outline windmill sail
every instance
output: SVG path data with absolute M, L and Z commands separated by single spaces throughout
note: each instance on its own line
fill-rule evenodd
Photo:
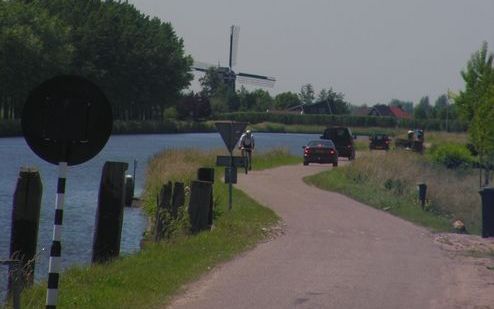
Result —
M 215 67 L 215 65 L 209 64 L 207 63 L 194 61 L 192 68 L 195 70 L 204 72 L 208 71 L 209 68 L 214 67 Z
M 231 25 L 230 44 L 229 64 L 230 70 L 236 63 L 238 50 L 239 32 L 240 31 L 239 26 Z
M 213 67 L 218 67 L 218 73 L 228 87 L 235 91 L 235 85 L 236 81 L 246 84 L 265 87 L 273 87 L 275 82 L 275 78 L 261 75 L 245 73 L 240 73 L 236 74 L 233 70 L 232 67 L 236 64 L 239 38 L 239 26 L 233 25 L 230 28 L 230 37 L 229 60 L 229 66 L 225 67 L 217 66 L 202 62 L 198 62 L 194 61 L 192 68 L 197 71 L 206 72 Z
M 269 87 L 270 88 L 274 86 L 276 80 L 272 77 L 246 73 L 238 73 L 236 78 L 238 82 L 245 84 L 247 84 L 257 86 Z

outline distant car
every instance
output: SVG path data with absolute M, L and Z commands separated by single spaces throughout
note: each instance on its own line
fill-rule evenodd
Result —
M 334 144 L 331 140 L 313 140 L 308 143 L 304 147 L 303 164 L 307 165 L 310 163 L 332 163 L 334 167 L 338 166 L 338 153 Z
M 388 135 L 384 134 L 374 134 L 369 137 L 370 141 L 369 148 L 370 150 L 377 149 L 385 150 L 389 150 L 390 144 L 390 139 Z
M 335 144 L 337 152 L 340 157 L 346 157 L 350 160 L 355 160 L 355 152 L 354 141 L 355 137 L 352 134 L 350 128 L 344 127 L 336 126 L 334 127 L 328 127 L 320 138 L 325 139 L 331 140 Z

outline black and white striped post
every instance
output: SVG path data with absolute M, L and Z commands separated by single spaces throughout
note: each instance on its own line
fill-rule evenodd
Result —
M 55 207 L 55 215 L 52 239 L 52 244 L 50 252 L 48 276 L 48 283 L 46 299 L 46 308 L 49 309 L 56 308 L 58 297 L 58 290 L 59 276 L 61 269 L 61 241 L 63 217 L 63 213 L 65 189 L 67 172 L 67 162 L 60 162 L 58 166 L 58 177 L 56 198 Z
M 61 269 L 61 247 L 62 226 L 66 179 L 68 166 L 78 165 L 91 159 L 100 152 L 107 142 L 112 130 L 113 121 L 111 105 L 101 90 L 91 82 L 79 76 L 61 75 L 46 81 L 31 91 L 24 106 L 21 122 L 23 133 L 27 143 L 34 153 L 46 161 L 58 166 L 58 180 L 55 207 L 55 216 L 49 262 L 48 277 L 48 285 L 46 299 L 46 308 L 56 308 L 59 294 L 59 280 Z

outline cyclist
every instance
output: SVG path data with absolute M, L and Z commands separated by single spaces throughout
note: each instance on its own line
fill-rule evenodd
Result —
M 242 135 L 240 139 L 240 143 L 239 148 L 242 152 L 242 157 L 244 157 L 246 153 L 248 157 L 248 169 L 251 170 L 252 155 L 252 151 L 253 151 L 255 147 L 255 143 L 253 134 L 252 134 L 251 130 L 247 129 Z

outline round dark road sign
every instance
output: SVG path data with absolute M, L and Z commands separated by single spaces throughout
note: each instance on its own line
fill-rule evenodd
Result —
M 111 105 L 101 90 L 91 82 L 81 77 L 76 76 L 62 75 L 46 81 L 31 91 L 24 107 L 21 120 L 23 133 L 26 141 L 30 148 L 41 158 L 51 163 L 67 162 L 68 165 L 76 165 L 88 161 L 100 152 L 108 140 L 111 133 L 113 122 Z

